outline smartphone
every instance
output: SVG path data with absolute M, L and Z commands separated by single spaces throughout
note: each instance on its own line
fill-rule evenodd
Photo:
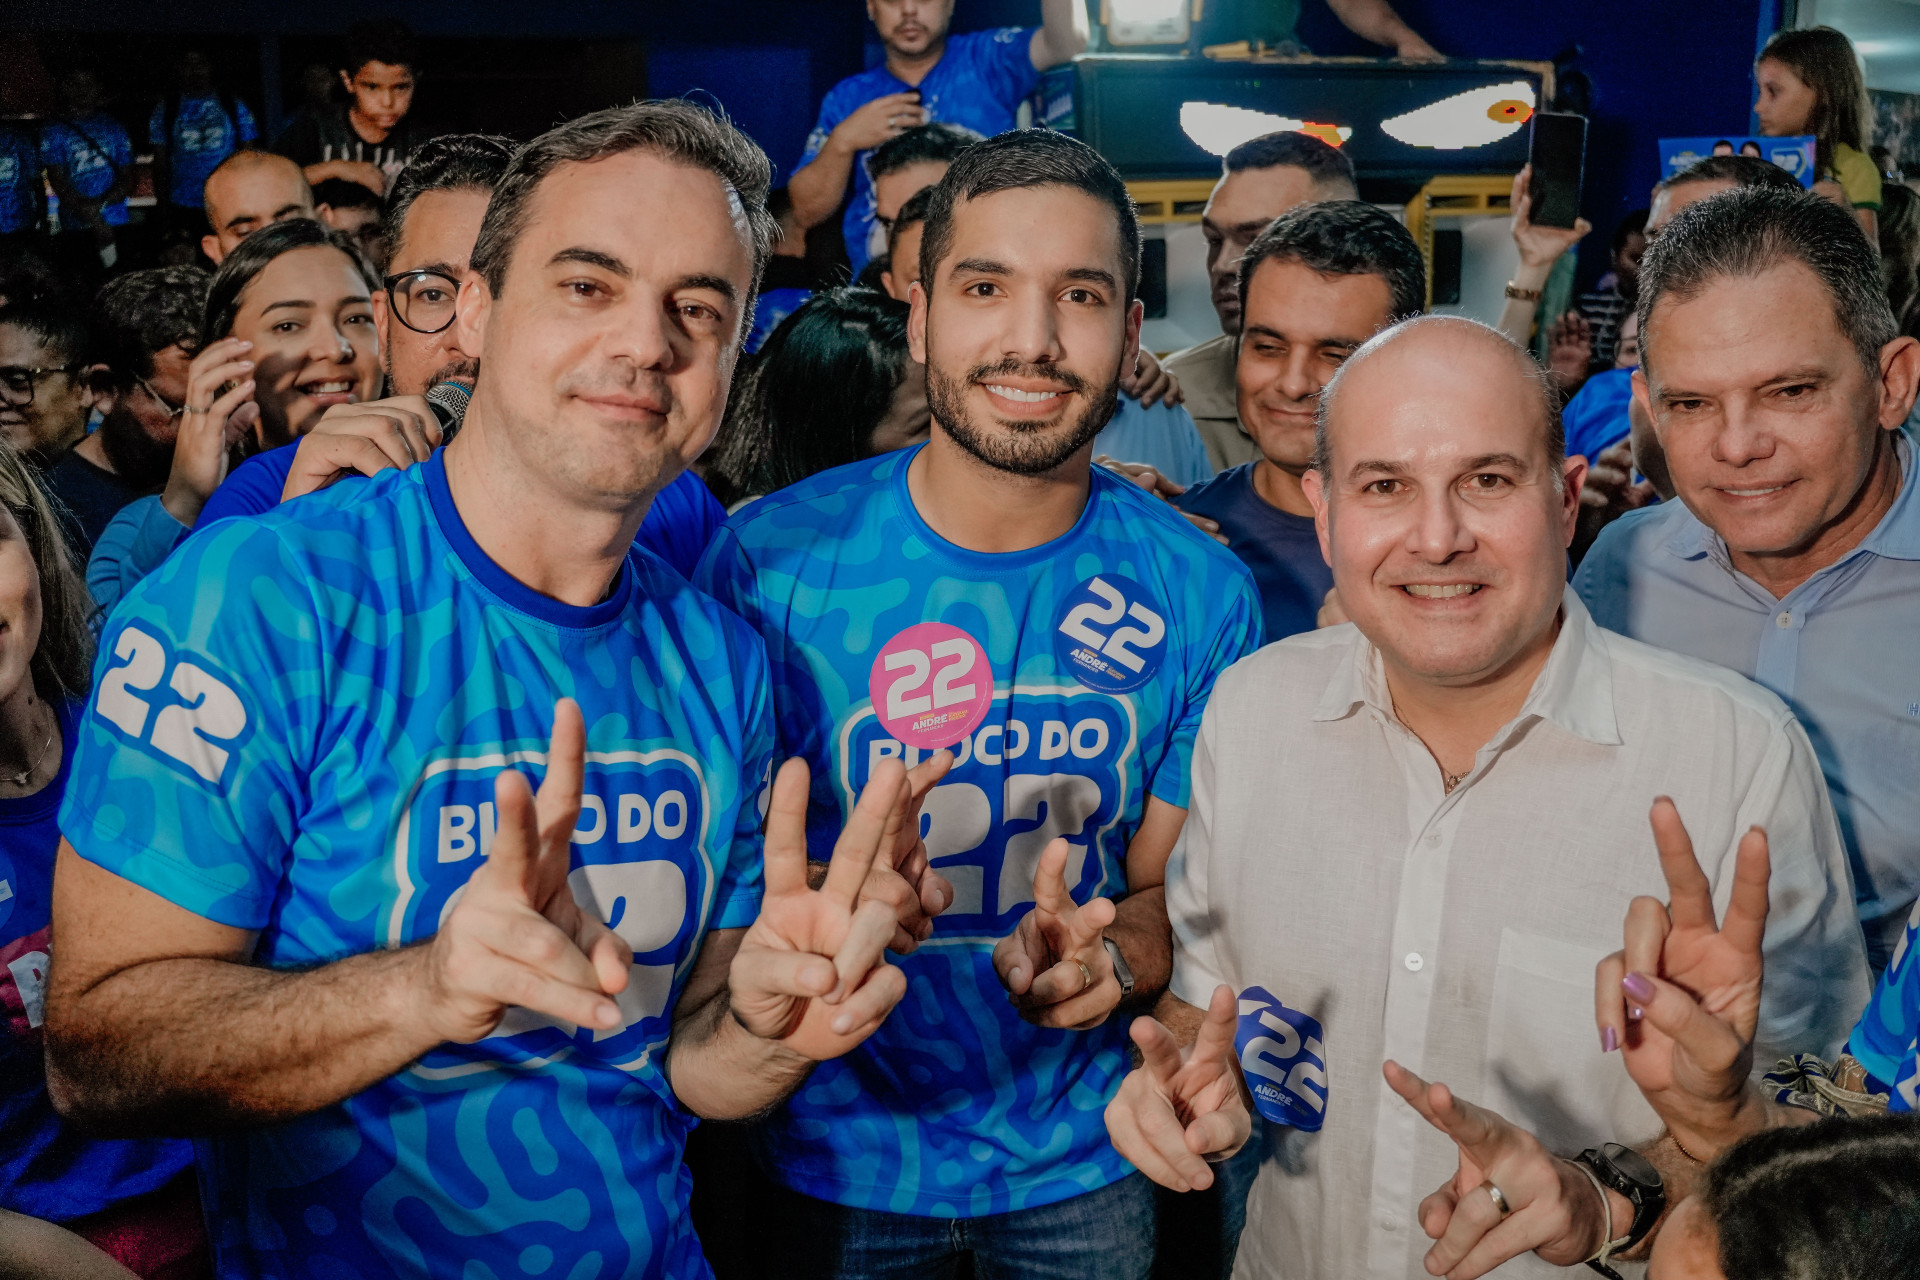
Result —
M 1531 168 L 1530 188 L 1530 221 L 1536 224 L 1571 229 L 1578 218 L 1583 190 L 1587 118 L 1575 114 L 1537 113 L 1533 116 L 1529 160 Z

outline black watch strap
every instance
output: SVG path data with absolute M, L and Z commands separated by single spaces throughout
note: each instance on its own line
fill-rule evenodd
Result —
M 1657 1170 L 1638 1152 L 1616 1143 L 1607 1143 L 1598 1148 L 1585 1150 L 1574 1158 L 1593 1172 L 1603 1186 L 1626 1197 L 1633 1206 L 1634 1216 L 1626 1236 L 1608 1248 L 1605 1253 L 1632 1249 L 1646 1238 L 1666 1208 L 1667 1200 L 1664 1184 Z M 1604 1264 L 1604 1259 L 1588 1264 L 1604 1274 L 1616 1274 Z M 1612 1230 L 1610 1221 L 1602 1230 Z

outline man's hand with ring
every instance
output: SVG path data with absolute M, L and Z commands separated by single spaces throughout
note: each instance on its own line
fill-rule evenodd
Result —
M 1115 919 L 1116 909 L 1111 899 L 1097 898 L 1082 906 L 1074 903 L 1064 880 L 1070 845 L 1063 839 L 1055 839 L 1042 854 L 1034 876 L 1034 909 L 1021 919 L 1014 932 L 997 943 L 993 955 L 995 969 L 1023 1018 L 1037 1025 L 1055 1028 L 1087 1029 L 1101 1024 L 1118 1004 L 1123 993 L 1104 943 L 1104 931 Z
M 1382 1069 L 1389 1085 L 1431 1124 L 1454 1141 L 1460 1154 L 1456 1176 L 1422 1201 L 1418 1211 L 1422 1230 L 1436 1242 L 1428 1251 L 1424 1266 L 1430 1274 L 1454 1280 L 1472 1280 L 1529 1251 L 1558 1266 L 1574 1266 L 1595 1254 L 1603 1240 L 1621 1235 L 1632 1219 L 1632 1207 L 1624 1198 L 1608 1193 L 1604 1203 L 1611 1220 L 1603 1222 L 1603 1201 L 1582 1167 L 1553 1155 L 1530 1133 L 1493 1112 L 1456 1098 L 1444 1084 L 1431 1084 L 1389 1060 Z

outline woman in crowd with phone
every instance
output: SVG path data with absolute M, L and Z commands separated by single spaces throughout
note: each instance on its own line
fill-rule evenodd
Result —
M 1882 178 L 1866 149 L 1872 130 L 1873 113 L 1856 51 L 1846 35 L 1828 26 L 1778 32 L 1768 41 L 1756 63 L 1755 74 L 1759 88 L 1755 109 L 1762 136 L 1815 136 L 1818 178 L 1838 183 L 1871 241 L 1877 242 L 1877 220 L 1882 201 Z

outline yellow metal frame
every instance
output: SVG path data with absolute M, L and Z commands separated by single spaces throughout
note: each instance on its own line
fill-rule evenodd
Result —
M 1432 305 L 1434 219 L 1445 217 L 1510 215 L 1513 175 L 1438 175 L 1429 181 L 1406 206 L 1405 224 L 1419 247 L 1427 266 L 1427 306 Z
M 1155 180 L 1127 182 L 1127 189 L 1138 208 L 1140 222 L 1148 224 L 1181 223 L 1199 223 L 1205 203 L 1217 182 L 1217 177 L 1195 179 Z

